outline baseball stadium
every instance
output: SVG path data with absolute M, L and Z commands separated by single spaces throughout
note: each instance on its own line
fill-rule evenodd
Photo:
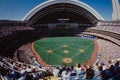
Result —
M 97 11 L 87 4 L 81 1 L 77 0 L 48 0 L 42 3 L 41 3 L 28 12 L 21 20 L 0 20 L 0 80 L 120 80 L 120 9 L 119 0 L 110 0 L 113 4 L 113 8 L 112 19 L 111 21 L 105 20 Z

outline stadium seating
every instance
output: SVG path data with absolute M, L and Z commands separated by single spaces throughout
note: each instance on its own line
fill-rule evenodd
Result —
M 72 80 L 70 79 L 74 80 L 78 79 L 79 80 L 84 80 L 88 79 L 97 80 L 106 80 L 110 79 L 114 80 L 118 79 L 118 80 L 120 79 L 119 75 L 120 77 L 120 61 L 117 61 L 113 62 L 109 61 L 109 63 L 104 64 L 103 62 L 101 63 L 97 62 L 96 64 L 92 66 L 88 65 L 87 66 L 78 64 L 75 65 L 70 67 L 66 66 L 60 67 L 59 66 L 55 67 L 44 67 L 36 66 L 20 62 L 14 60 L 8 57 L 5 57 L 0 55 L 0 79 L 4 80 L 5 79 L 9 79 L 9 80 L 13 79 L 22 80 L 27 80 L 31 79 L 35 80 L 42 79 L 47 80 L 51 79 L 53 80 L 53 79 L 58 80 Z M 56 72 L 57 76 L 53 75 L 54 72 L 55 74 Z M 55 76 L 53 77 L 51 78 L 51 76 Z
M 17 31 L 28 30 L 33 30 L 33 28 L 28 26 L 0 26 L 0 38 L 4 37 L 5 36 L 9 35 Z

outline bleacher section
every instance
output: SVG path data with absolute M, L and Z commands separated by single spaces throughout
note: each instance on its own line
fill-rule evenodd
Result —
M 120 34 L 120 21 L 116 22 L 118 21 L 110 21 L 112 22 L 108 21 L 103 21 L 105 22 L 98 22 L 97 26 L 91 27 L 88 29 L 92 29 L 99 30 L 106 31 L 114 33 Z
M 28 26 L 0 26 L 0 38 L 4 37 L 5 36 L 9 35 L 15 32 L 25 30 L 33 30 L 33 28 Z
M 108 63 L 106 62 L 109 60 L 113 61 L 120 60 L 120 53 L 119 55 L 120 51 L 120 49 L 119 51 L 120 47 L 116 45 L 109 41 L 101 39 L 97 39 L 97 44 L 98 42 L 99 47 L 97 55 L 99 56 L 100 62 Z

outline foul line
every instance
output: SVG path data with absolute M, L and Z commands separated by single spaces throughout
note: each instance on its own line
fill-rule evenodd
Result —
M 91 43 L 91 44 L 87 46 L 84 50 L 85 50 L 90 47 L 93 43 Z M 73 58 L 81 53 L 78 53 L 72 56 L 72 58 Z

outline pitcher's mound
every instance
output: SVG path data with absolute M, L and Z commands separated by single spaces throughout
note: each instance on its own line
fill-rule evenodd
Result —
M 71 63 L 73 60 L 70 58 L 63 58 L 63 62 L 66 63 Z

